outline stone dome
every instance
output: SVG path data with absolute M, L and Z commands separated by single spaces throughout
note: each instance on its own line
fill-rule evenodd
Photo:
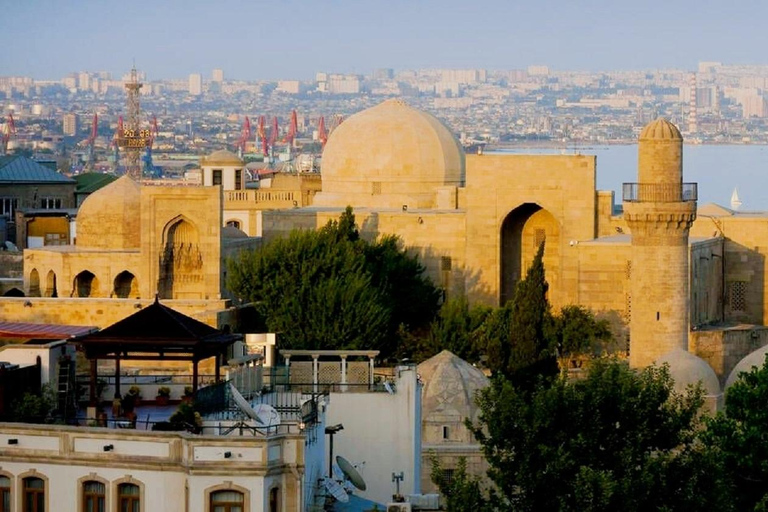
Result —
M 429 208 L 434 206 L 437 188 L 447 186 L 463 186 L 465 179 L 465 156 L 462 148 L 449 129 L 432 115 L 412 107 L 401 100 L 393 99 L 358 113 L 343 122 L 330 136 L 322 156 L 322 192 L 316 196 L 314 203 L 321 206 L 347 206 L 399 208 L 403 206 Z
M 478 410 L 474 400 L 475 393 L 489 385 L 489 380 L 481 371 L 448 350 L 443 351 L 418 365 L 418 372 L 423 382 L 422 399 L 422 418 L 426 421 L 440 417 L 444 422 L 457 421 L 462 423 L 466 417 L 475 420 Z
M 739 361 L 733 369 L 726 380 L 725 387 L 727 389 L 737 381 L 741 373 L 751 371 L 753 367 L 762 368 L 765 362 L 766 356 L 768 353 L 768 344 L 752 352 Z
M 227 239 L 241 239 L 248 238 L 248 236 L 245 232 L 240 229 L 233 226 L 224 226 L 221 230 L 221 234 L 222 238 Z
M 695 355 L 687 351 L 680 348 L 676 348 L 671 351 L 661 356 L 655 363 L 660 366 L 666 363 L 669 367 L 669 371 L 671 376 L 674 381 L 674 389 L 678 392 L 684 392 L 689 385 L 695 385 L 700 382 L 704 392 L 705 398 L 718 397 L 721 393 L 719 381 L 714 371 L 707 362 Z
M 234 153 L 223 148 L 222 150 L 218 150 L 201 159 L 201 166 L 210 166 L 214 165 L 229 166 L 243 166 L 243 160 Z
M 674 124 L 663 118 L 658 118 L 645 126 L 640 135 L 640 140 L 682 140 L 682 136 L 678 128 Z
M 79 247 L 101 249 L 134 249 L 140 247 L 140 185 L 127 176 L 123 176 L 104 187 L 89 195 L 81 205 L 78 211 L 76 245 Z

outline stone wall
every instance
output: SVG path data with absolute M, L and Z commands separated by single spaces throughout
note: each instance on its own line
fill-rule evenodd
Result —
M 690 333 L 688 350 L 704 360 L 713 368 L 719 379 L 722 388 L 731 372 L 739 361 L 755 350 L 768 344 L 768 328 L 761 326 L 740 325 L 728 327 L 710 327 Z

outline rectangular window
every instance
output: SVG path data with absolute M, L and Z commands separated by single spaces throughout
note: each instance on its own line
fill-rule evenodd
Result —
M 11 497 L 10 480 L 7 476 L 0 476 L 0 512 L 10 512 Z
M 105 512 L 105 493 L 106 489 L 103 483 L 96 481 L 88 481 L 83 484 L 83 512 Z
M 741 312 L 746 311 L 746 281 L 733 281 L 729 283 L 729 305 L 731 310 L 735 312 Z
M 448 426 L 443 426 L 442 429 L 442 437 L 445 441 L 446 440 L 450 439 L 450 435 L 449 428 Z
M 41 197 L 41 203 L 40 207 L 44 209 L 60 209 L 62 205 L 62 201 L 61 198 L 49 197 Z
M 0 215 L 6 215 L 10 220 L 14 218 L 15 211 L 18 207 L 18 198 L 12 197 L 2 197 L 0 200 Z
M 133 484 L 120 484 L 118 487 L 118 512 L 140 512 L 140 490 L 138 486 Z
M 222 183 L 222 170 L 213 170 L 212 179 L 212 184 L 215 185 L 221 185 Z
M 22 512 L 45 512 L 45 484 L 42 479 L 34 477 L 23 478 L 23 489 Z
M 235 190 L 240 190 L 243 188 L 242 185 L 242 170 L 240 169 L 236 169 L 235 172 Z
M 67 235 L 64 233 L 47 233 L 45 235 L 44 246 L 50 246 L 67 245 Z

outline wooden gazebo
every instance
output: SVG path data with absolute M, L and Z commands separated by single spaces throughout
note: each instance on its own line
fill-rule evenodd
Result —
M 211 357 L 216 357 L 215 370 L 216 381 L 220 380 L 220 366 L 229 346 L 236 341 L 242 339 L 241 335 L 219 330 L 161 304 L 156 297 L 153 304 L 118 322 L 100 331 L 73 338 L 69 341 L 79 347 L 84 353 L 90 364 L 90 403 L 96 404 L 97 363 L 99 359 L 115 360 L 115 398 L 120 398 L 120 364 L 122 360 L 181 361 L 190 361 L 193 365 L 192 389 L 197 392 L 198 384 L 198 362 Z

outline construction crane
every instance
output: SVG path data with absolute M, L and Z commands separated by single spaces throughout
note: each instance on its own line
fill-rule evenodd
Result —
M 298 126 L 297 113 L 294 108 L 291 115 L 289 129 L 282 142 L 288 144 L 292 147 L 295 146 L 295 142 L 298 130 Z
M 153 116 L 150 130 L 146 142 L 146 150 L 143 158 L 144 168 L 144 176 L 157 177 L 159 170 L 154 165 L 152 155 L 153 144 L 158 132 L 158 128 L 156 116 Z
M 333 132 L 344 120 L 344 116 L 341 114 L 334 114 L 332 122 L 330 127 L 329 134 Z
M 4 128 L 2 135 L 0 139 L 0 156 L 7 154 L 7 149 L 9 141 L 12 135 L 16 135 L 16 130 L 14 120 L 12 114 L 13 113 L 9 113 Z
M 238 152 L 238 156 L 242 159 L 245 152 L 247 144 L 252 134 L 252 130 L 249 118 L 246 115 L 244 122 L 242 131 L 241 136 L 236 145 Z
M 120 158 L 119 153 L 120 142 L 123 136 L 124 128 L 123 121 L 123 117 L 119 115 L 118 119 L 118 123 L 113 138 L 111 142 L 111 146 L 113 150 L 113 155 L 112 170 L 116 175 L 119 167 L 119 162 Z
M 259 116 L 257 128 L 257 134 L 261 141 L 262 148 L 262 152 L 266 160 L 268 153 L 268 142 L 266 134 L 265 122 L 265 116 L 261 115 L 263 116 Z
M 326 142 L 327 142 L 328 134 L 326 130 L 324 116 L 320 116 L 318 124 L 318 139 L 321 144 L 321 149 L 324 149 Z
M 86 172 L 93 172 L 95 165 L 95 156 L 94 152 L 95 140 L 97 136 L 98 126 L 98 117 L 97 113 L 94 113 L 91 129 L 89 136 L 86 140 L 88 160 L 86 166 Z

